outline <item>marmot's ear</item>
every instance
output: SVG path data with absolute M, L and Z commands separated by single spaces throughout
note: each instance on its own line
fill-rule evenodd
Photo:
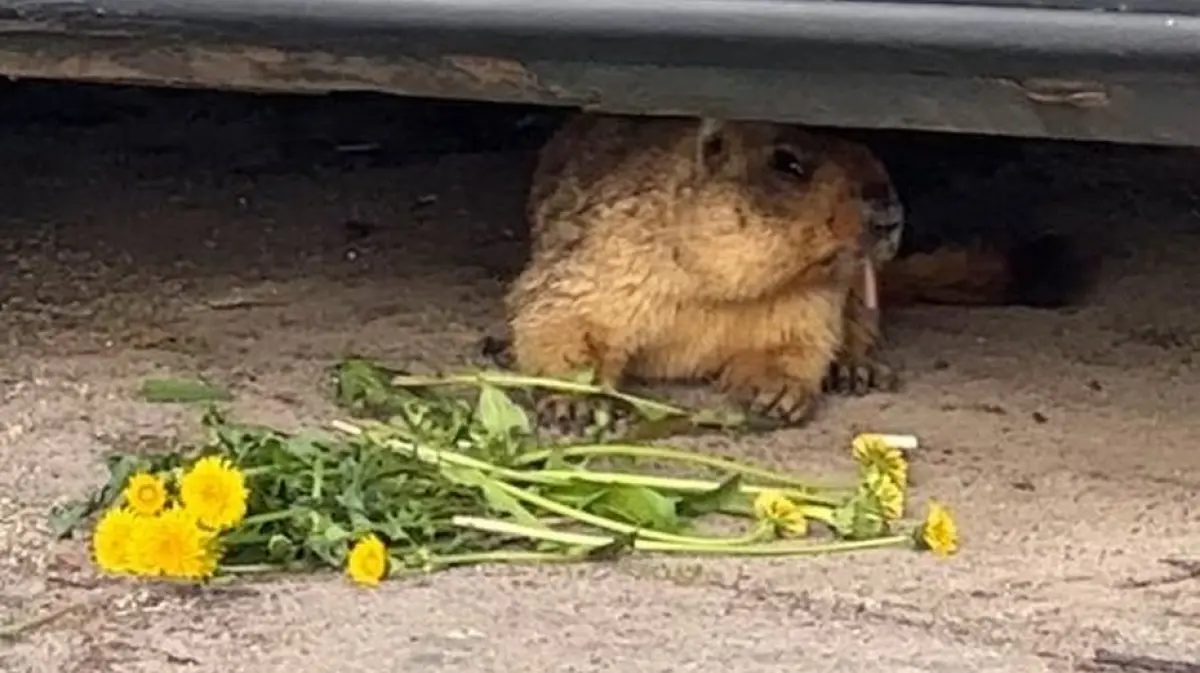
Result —
M 711 118 L 702 118 L 700 122 L 697 138 L 696 157 L 696 164 L 703 173 L 712 173 L 719 165 L 725 150 L 725 140 L 722 132 L 725 125 L 725 120 Z

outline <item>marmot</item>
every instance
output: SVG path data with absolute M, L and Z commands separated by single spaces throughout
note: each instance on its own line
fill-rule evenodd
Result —
M 712 379 L 757 412 L 793 424 L 808 419 L 833 367 L 855 388 L 894 386 L 894 373 L 874 358 L 878 327 L 871 261 L 884 261 L 896 254 L 903 214 L 884 167 L 862 144 L 781 124 L 580 114 L 560 129 L 541 150 L 527 208 L 533 242 L 531 258 L 506 295 L 512 360 L 517 370 L 556 377 L 590 369 L 602 384 L 617 386 L 627 377 L 649 380 Z M 580 408 L 553 397 L 544 408 L 556 415 L 575 415 Z

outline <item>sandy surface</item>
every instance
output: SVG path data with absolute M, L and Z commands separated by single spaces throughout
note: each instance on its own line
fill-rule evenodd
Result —
M 351 351 L 412 368 L 453 366 L 473 359 L 481 332 L 499 318 L 499 274 L 520 261 L 519 218 L 528 160 L 521 152 L 399 153 L 403 160 L 342 160 L 336 167 L 283 152 L 268 124 L 223 120 L 210 97 L 187 122 L 156 127 L 143 112 L 39 125 L 12 119 L 2 128 L 0 211 L 0 530 L 0 623 L 57 615 L 0 647 L 0 670 L 8 672 L 131 671 L 253 672 L 414 671 L 1067 671 L 1088 664 L 1098 648 L 1200 664 L 1200 567 L 1189 580 L 1175 560 L 1200 566 L 1200 203 L 1190 193 L 1200 166 L 1185 154 L 1085 148 L 1056 158 L 1073 182 L 1021 226 L 1081 230 L 1106 257 L 1102 277 L 1085 306 L 1075 310 L 918 308 L 890 315 L 895 352 L 908 380 L 902 393 L 830 402 L 812 427 L 712 448 L 801 470 L 848 469 L 847 440 L 858 430 L 916 433 L 924 444 L 913 465 L 919 498 L 934 494 L 952 503 L 963 530 L 963 552 L 951 561 L 899 551 L 792 561 L 626 561 L 614 566 L 561 569 L 475 568 L 363 592 L 338 577 L 183 591 L 106 581 L 90 571 L 82 541 L 51 542 L 44 521 L 48 506 L 99 483 L 101 453 L 136 439 L 195 431 L 195 412 L 137 402 L 132 392 L 145 375 L 204 375 L 234 388 L 239 417 L 289 426 L 324 417 L 323 369 Z M 179 99 L 158 118 L 180 114 Z

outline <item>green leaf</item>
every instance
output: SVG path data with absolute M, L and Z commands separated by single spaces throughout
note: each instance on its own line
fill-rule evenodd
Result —
M 528 435 L 533 431 L 527 415 L 523 409 L 515 403 L 498 387 L 488 384 L 481 384 L 476 417 L 482 426 L 493 436 L 510 436 L 514 430 L 521 435 Z
M 713 513 L 731 509 L 740 501 L 744 499 L 740 491 L 741 481 L 741 475 L 735 474 L 724 480 L 718 487 L 708 491 L 692 494 L 681 498 L 678 504 L 678 511 L 681 516 L 692 517 L 698 517 Z
M 642 442 L 692 433 L 699 429 L 688 419 L 683 417 L 667 415 L 655 408 L 645 410 L 638 410 L 643 419 L 635 423 L 625 433 L 621 440 L 628 442 Z
M 107 458 L 109 478 L 106 484 L 95 491 L 86 499 L 69 503 L 60 507 L 51 508 L 50 517 L 50 526 L 58 539 L 67 538 L 74 530 L 78 529 L 89 516 L 110 506 L 119 498 L 124 487 L 130 476 L 144 465 L 144 461 L 135 456 L 126 454 L 113 454 Z
M 56 539 L 62 539 L 67 537 L 82 524 L 85 519 L 93 512 L 91 500 L 76 500 L 52 508 L 49 521 L 51 531 Z
M 482 485 L 483 495 L 491 508 L 509 514 L 517 523 L 534 528 L 546 528 L 539 519 L 534 515 L 519 501 L 508 493 L 498 488 L 495 484 L 488 481 Z
M 155 403 L 178 403 L 228 401 L 233 399 L 232 394 L 228 391 L 200 379 L 163 378 L 159 379 L 148 379 L 143 382 L 138 394 L 144 401 Z
M 304 543 L 305 547 L 311 552 L 323 560 L 326 564 L 336 567 L 341 567 L 347 552 L 347 542 L 351 535 L 349 531 L 334 522 L 325 514 L 312 511 L 310 523 L 312 529 Z
M 614 561 L 634 550 L 637 534 L 635 532 L 616 536 L 613 541 L 600 546 L 589 549 L 584 555 L 585 559 L 591 561 Z
M 880 513 L 877 501 L 869 494 L 861 491 L 831 511 L 830 523 L 836 534 L 843 539 L 856 540 L 875 539 L 889 534 L 889 525 Z
M 358 488 L 351 483 L 344 492 L 338 493 L 333 500 L 347 510 L 353 512 L 361 512 L 364 507 L 362 496 Z
M 558 446 L 551 449 L 549 455 L 545 461 L 543 469 L 552 470 L 561 470 L 574 469 L 574 465 L 567 461 L 563 453 L 563 447 Z
M 647 487 L 618 484 L 606 487 L 601 495 L 586 506 L 587 511 L 634 525 L 659 531 L 670 532 L 679 530 L 682 525 L 676 511 L 676 500 Z
M 642 421 L 655 422 L 679 418 L 685 422 L 689 421 L 688 414 L 668 403 L 648 397 L 626 393 L 607 386 L 603 387 L 605 394 L 618 400 L 629 407 L 639 416 Z
M 746 427 L 748 420 L 746 414 L 740 411 L 731 409 L 702 409 L 693 413 L 690 418 L 691 424 L 704 428 L 715 428 L 728 429 Z
M 226 424 L 225 412 L 216 405 L 210 405 L 205 410 L 201 418 L 201 426 L 206 429 L 211 430 L 217 428 Z
M 351 533 L 347 530 L 338 524 L 327 520 L 320 530 L 315 532 L 320 539 L 330 542 L 338 542 L 346 540 L 351 537 Z
M 292 559 L 295 552 L 295 545 L 290 539 L 283 535 L 275 534 L 270 537 L 267 543 L 268 558 L 273 562 L 284 562 Z
M 377 532 L 380 527 L 376 525 L 366 516 L 361 511 L 351 510 L 349 512 L 350 525 L 353 532 L 351 537 L 357 537 L 372 532 Z
M 394 543 L 407 543 L 413 541 L 406 528 L 412 522 L 406 518 L 402 518 L 395 514 L 390 514 L 382 524 L 378 526 L 378 532 Z
M 399 413 L 402 407 L 416 396 L 410 391 L 399 389 L 392 385 L 391 381 L 398 372 L 363 358 L 348 357 L 333 368 L 334 390 L 335 402 L 341 407 L 349 410 L 353 413 L 375 418 L 383 418 Z
M 591 504 L 606 496 L 611 487 L 607 485 L 583 481 L 576 481 L 568 485 L 556 487 L 552 489 L 548 489 L 546 495 L 557 502 L 582 510 L 587 510 Z
M 453 482 L 477 488 L 481 491 L 487 503 L 493 510 L 507 514 L 520 524 L 537 528 L 547 527 L 514 497 L 496 486 L 495 481 L 476 469 L 446 466 L 442 468 L 442 473 Z
M 310 497 L 314 500 L 319 500 L 322 496 L 325 482 L 324 471 L 324 463 L 320 459 L 314 462 L 312 474 L 312 487 L 310 493 Z

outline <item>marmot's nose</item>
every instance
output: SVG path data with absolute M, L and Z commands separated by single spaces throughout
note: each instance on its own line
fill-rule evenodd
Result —
M 865 224 L 878 236 L 887 236 L 899 229 L 903 223 L 903 207 L 892 185 L 885 181 L 872 181 L 863 186 L 862 196 L 865 212 Z
M 904 213 L 901 204 L 896 199 L 886 199 L 884 200 L 869 201 L 867 205 L 867 227 L 877 236 L 889 236 L 895 234 L 904 224 Z

